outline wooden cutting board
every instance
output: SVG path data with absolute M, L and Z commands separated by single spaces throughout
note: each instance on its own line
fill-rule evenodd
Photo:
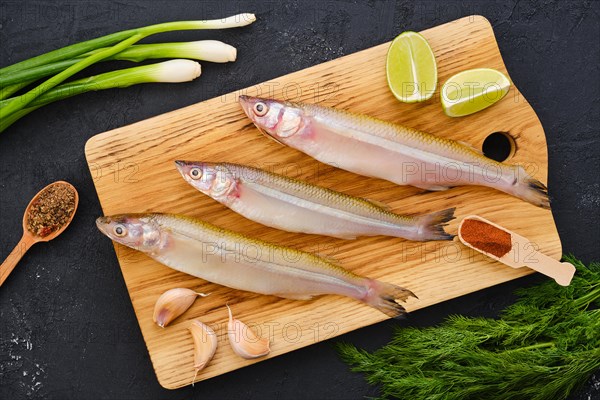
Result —
M 95 136 L 87 142 L 85 152 L 102 207 L 105 214 L 155 211 L 186 214 L 258 238 L 335 258 L 351 271 L 411 288 L 420 298 L 410 300 L 406 309 L 415 310 L 531 273 L 528 269 L 513 270 L 474 252 L 457 242 L 411 242 L 396 238 L 374 237 L 351 241 L 279 231 L 245 219 L 189 186 L 180 176 L 172 162 L 177 159 L 234 162 L 257 166 L 347 193 L 388 203 L 397 213 L 422 213 L 455 206 L 457 219 L 447 229 L 454 234 L 461 217 L 478 214 L 528 238 L 542 251 L 558 260 L 561 255 L 561 245 L 551 212 L 531 205 L 501 192 L 481 187 L 461 187 L 442 192 L 428 192 L 360 176 L 324 165 L 297 151 L 283 146 L 263 136 L 244 115 L 237 101 L 238 95 L 245 94 L 316 103 L 366 114 L 465 142 L 479 148 L 490 132 L 506 131 L 515 139 L 516 151 L 507 162 L 522 164 L 542 182 L 547 182 L 547 149 L 543 128 L 532 108 L 514 85 L 504 99 L 492 107 L 468 117 L 452 119 L 443 114 L 437 93 L 426 103 L 404 104 L 397 101 L 388 89 L 385 74 L 385 60 L 389 42 L 359 52 L 232 93 Z M 170 269 L 142 254 L 120 245 L 114 246 L 132 302 L 160 384 L 171 389 L 190 384 L 193 378 L 193 341 L 187 330 L 191 318 L 197 318 L 212 326 L 219 337 L 219 347 L 210 365 L 198 374 L 199 381 L 263 360 L 246 361 L 236 356 L 229 347 L 226 336 L 227 302 L 235 315 L 262 335 L 271 338 L 272 357 L 384 320 L 385 315 L 357 301 L 332 295 L 305 302 L 281 299 L 225 288 Z M 481 16 L 471 16 L 421 32 L 429 42 L 437 58 L 440 85 L 455 73 L 471 68 L 486 67 L 498 69 L 508 75 L 489 22 Z M 164 291 L 176 287 L 186 287 L 212 295 L 197 300 L 189 312 L 162 330 L 151 321 L 154 302 Z

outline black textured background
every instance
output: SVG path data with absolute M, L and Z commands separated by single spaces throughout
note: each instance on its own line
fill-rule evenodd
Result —
M 60 178 L 73 183 L 82 196 L 78 215 L 71 227 L 57 241 L 32 247 L 0 291 L 0 399 L 25 398 L 138 398 L 359 398 L 378 394 L 366 385 L 361 375 L 353 374 L 339 360 L 328 341 L 176 391 L 166 391 L 158 385 L 110 242 L 100 235 L 92 221 L 102 213 L 84 158 L 84 143 L 95 134 L 279 76 L 391 40 L 403 30 L 421 30 L 471 14 L 481 14 L 490 19 L 511 78 L 534 107 L 545 128 L 550 154 L 549 190 L 553 199 L 553 209 L 564 249 L 587 261 L 600 259 L 599 46 L 599 1 L 369 1 L 279 2 L 119 1 L 0 2 L 0 67 L 70 44 L 124 29 L 173 20 L 217 18 L 241 12 L 256 12 L 259 21 L 247 28 L 225 31 L 173 33 L 155 37 L 151 41 L 219 39 L 238 47 L 238 62 L 229 65 L 203 64 L 202 78 L 190 84 L 147 85 L 80 96 L 39 110 L 0 134 L 0 258 L 4 258 L 21 237 L 21 215 L 30 198 L 45 185 Z M 540 276 L 531 276 L 413 313 L 406 322 L 390 321 L 356 331 L 340 338 L 371 350 L 389 341 L 394 326 L 421 326 L 435 324 L 451 313 L 492 317 L 513 301 L 512 290 L 543 280 Z M 600 399 L 600 377 L 598 372 L 573 399 Z M 91 69 L 99 72 L 123 63 L 114 63 Z

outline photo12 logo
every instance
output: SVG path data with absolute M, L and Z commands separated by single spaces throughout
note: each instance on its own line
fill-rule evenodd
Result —
M 232 93 L 225 94 L 220 97 L 222 103 L 237 102 L 239 96 L 243 95 L 252 97 L 271 98 L 286 101 L 309 101 L 313 103 L 327 104 L 329 102 L 334 102 L 340 89 L 339 84 L 335 82 L 323 81 L 302 81 L 302 82 L 288 81 L 284 82 L 275 80 L 261 83 Z
M 340 331 L 340 326 L 334 322 L 318 322 L 308 325 L 304 325 L 295 321 L 284 322 L 274 321 L 255 322 L 253 321 L 245 321 L 240 329 L 230 331 L 227 322 L 207 324 L 217 335 L 220 342 L 226 342 L 233 340 L 237 343 L 244 341 L 252 343 L 262 339 L 268 339 L 272 345 L 282 342 L 290 344 L 305 342 L 316 343 L 337 336 Z M 202 340 L 206 341 L 210 339 L 205 335 Z

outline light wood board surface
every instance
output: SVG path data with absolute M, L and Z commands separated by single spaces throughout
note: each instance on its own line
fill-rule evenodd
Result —
M 426 103 L 406 104 L 398 102 L 388 89 L 385 74 L 385 62 L 388 43 L 368 49 L 248 88 L 95 136 L 86 145 L 86 156 L 104 213 L 164 212 L 185 214 L 254 237 L 335 258 L 353 272 L 408 287 L 419 296 L 419 300 L 411 299 L 406 306 L 409 312 L 531 273 L 527 268 L 515 270 L 498 264 L 455 241 L 418 243 L 395 238 L 378 237 L 347 241 L 325 237 L 284 232 L 247 220 L 189 186 L 180 176 L 174 165 L 173 160 L 222 161 L 249 164 L 351 194 L 387 203 L 397 213 L 423 213 L 455 206 L 457 218 L 446 229 L 455 235 L 458 223 L 465 215 L 478 214 L 528 238 L 545 253 L 557 259 L 561 256 L 561 246 L 551 211 L 541 209 L 496 190 L 480 187 L 461 187 L 442 192 L 429 192 L 360 176 L 324 165 L 297 151 L 280 145 L 262 135 L 245 116 L 237 101 L 238 95 L 245 94 L 321 104 L 362 113 L 468 143 L 479 149 L 490 132 L 508 131 L 516 140 L 516 153 L 507 162 L 521 164 L 539 180 L 547 183 L 547 151 L 543 128 L 532 108 L 514 85 L 503 100 L 486 110 L 466 117 L 453 119 L 443 115 L 438 92 Z M 228 345 L 226 333 L 227 301 L 236 317 L 271 339 L 272 357 L 384 320 L 386 315 L 355 300 L 332 295 L 305 302 L 288 300 L 225 288 L 167 268 L 143 254 L 116 244 L 115 249 L 130 296 L 160 384 L 169 389 L 191 384 L 193 376 L 193 341 L 187 329 L 190 319 L 197 318 L 212 326 L 219 337 L 219 347 L 210 365 L 198 374 L 199 381 L 263 360 L 246 361 L 236 356 Z M 485 67 L 498 69 L 508 75 L 489 22 L 481 16 L 471 16 L 421 32 L 432 46 L 438 62 L 439 86 L 455 73 L 472 68 Z M 189 311 L 163 330 L 152 322 L 153 305 L 161 293 L 175 287 L 186 287 L 212 295 L 198 299 Z

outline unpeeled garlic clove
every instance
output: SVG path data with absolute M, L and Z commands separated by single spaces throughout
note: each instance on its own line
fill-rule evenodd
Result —
M 188 328 L 193 338 L 195 350 L 194 359 L 194 367 L 196 371 L 192 383 L 193 384 L 199 371 L 203 369 L 210 361 L 216 352 L 218 339 L 213 329 L 197 320 L 193 320 Z
M 188 288 L 175 288 L 167 291 L 160 296 L 157 301 L 154 308 L 153 321 L 161 327 L 165 327 L 172 321 L 189 309 L 199 295 L 200 296 L 204 297 L 208 294 L 198 293 Z
M 243 358 L 248 359 L 256 358 L 267 355 L 270 351 L 269 344 L 269 339 L 259 337 L 246 325 L 242 322 L 232 317 L 231 307 L 227 306 L 229 312 L 228 333 L 229 342 L 234 352 Z

